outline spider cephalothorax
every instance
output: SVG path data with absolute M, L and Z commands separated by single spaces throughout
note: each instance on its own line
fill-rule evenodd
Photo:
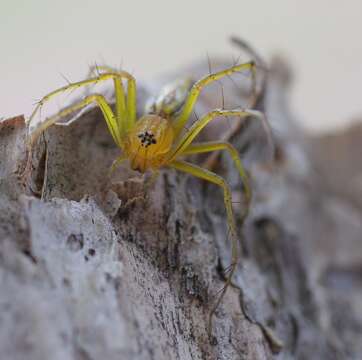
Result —
M 125 135 L 124 144 L 124 151 L 128 158 L 132 169 L 144 172 L 150 169 L 158 169 L 165 163 L 167 155 L 171 149 L 174 138 L 174 132 L 172 126 L 171 121 L 158 115 L 151 114 L 144 116 L 138 120 L 133 128 Z
M 41 133 L 54 124 L 92 103 L 96 103 L 101 110 L 110 132 L 116 144 L 121 149 L 121 155 L 114 163 L 113 168 L 122 162 L 128 160 L 132 168 L 141 172 L 149 170 L 156 172 L 160 167 L 170 167 L 193 175 L 219 186 L 223 192 L 228 224 L 232 247 L 231 252 L 232 262 L 226 277 L 226 284 L 216 301 L 210 312 L 209 323 L 210 332 L 212 316 L 220 303 L 231 280 L 232 276 L 237 264 L 238 256 L 236 227 L 232 209 L 231 191 L 227 183 L 222 177 L 211 171 L 181 159 L 186 155 L 204 153 L 220 150 L 224 150 L 229 153 L 241 177 L 245 198 L 242 222 L 248 212 L 251 196 L 251 192 L 246 175 L 237 150 L 228 142 L 218 140 L 201 143 L 193 142 L 202 129 L 211 121 L 217 118 L 224 117 L 261 119 L 270 140 L 270 130 L 263 114 L 255 110 L 237 108 L 232 110 L 216 109 L 209 112 L 197 120 L 186 129 L 186 124 L 192 112 L 201 90 L 208 84 L 231 74 L 242 71 L 251 71 L 254 87 L 255 85 L 255 66 L 254 61 L 233 66 L 222 71 L 210 74 L 193 84 L 188 80 L 182 80 L 164 88 L 158 96 L 150 102 L 146 109 L 145 115 L 138 119 L 136 117 L 136 82 L 132 75 L 124 71 L 116 71 L 107 67 L 97 67 L 98 76 L 68 85 L 54 91 L 43 97 L 28 120 L 28 143 L 30 149 Z M 95 94 L 87 96 L 81 101 L 62 110 L 55 115 L 43 120 L 35 127 L 33 122 L 34 116 L 47 101 L 61 93 L 104 81 L 109 79 L 113 80 L 115 91 L 115 112 L 101 94 Z M 123 87 L 127 83 L 127 92 Z

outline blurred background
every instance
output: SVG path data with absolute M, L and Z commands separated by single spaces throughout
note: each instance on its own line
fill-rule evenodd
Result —
M 316 0 L 292 1 L 288 0 L 260 1 L 230 1 L 183 0 L 178 2 L 161 0 L 141 1 L 105 0 L 101 1 L 73 0 L 50 1 L 40 0 L 2 0 L 0 19 L 0 41 L 1 47 L 0 118 L 13 116 L 23 113 L 28 116 L 33 108 L 33 103 L 47 92 L 65 84 L 62 74 L 72 82 L 84 78 L 89 66 L 95 63 L 120 66 L 133 73 L 139 81 L 150 80 L 164 72 L 175 71 L 178 67 L 202 60 L 207 64 L 207 53 L 211 59 L 216 56 L 229 56 L 232 62 L 229 36 L 233 34 L 241 37 L 249 42 L 267 59 L 277 54 L 286 58 L 292 66 L 294 76 L 291 107 L 305 128 L 315 131 L 338 128 L 362 118 L 361 84 L 362 80 L 362 46 L 360 38 L 362 31 L 362 2 L 357 0 L 345 2 L 334 0 Z

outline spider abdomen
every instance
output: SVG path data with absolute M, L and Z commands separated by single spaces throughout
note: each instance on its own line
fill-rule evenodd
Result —
M 174 137 L 174 132 L 170 121 L 158 115 L 152 115 L 146 115 L 139 119 L 127 134 L 124 143 L 124 150 L 129 158 L 132 169 L 144 172 L 150 168 L 158 168 L 163 165 L 164 160 L 172 145 Z

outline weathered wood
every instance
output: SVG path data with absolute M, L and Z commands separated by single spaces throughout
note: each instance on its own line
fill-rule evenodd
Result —
M 0 123 L 0 351 L 4 359 L 236 359 L 358 359 L 362 352 L 361 273 L 361 208 L 353 205 L 353 194 L 344 195 L 344 181 L 325 188 L 323 177 L 334 177 L 325 163 L 319 139 L 314 139 L 313 146 L 293 120 L 288 107 L 288 74 L 283 63 L 275 61 L 270 72 L 266 92 L 258 107 L 265 111 L 274 130 L 278 156 L 272 167 L 268 159 L 264 135 L 256 121 L 252 121 L 231 139 L 242 153 L 251 176 L 254 193 L 251 214 L 239 232 L 244 252 L 234 279 L 235 288 L 229 289 L 214 322 L 214 340 L 207 335 L 207 317 L 217 292 L 223 285 L 222 269 L 228 267 L 230 255 L 222 195 L 215 187 L 170 170 L 164 169 L 146 200 L 129 201 L 143 192 L 143 178 L 123 166 L 111 179 L 106 175 L 110 165 L 118 154 L 99 112 L 93 109 L 70 127 L 52 127 L 40 141 L 34 153 L 32 180 L 25 189 L 19 179 L 26 162 L 24 122 L 21 117 Z M 241 183 L 227 156 L 222 156 L 215 169 L 229 180 L 235 200 L 242 199 Z M 203 95 L 197 111 L 220 105 L 220 93 L 217 85 Z M 239 105 L 241 94 L 230 85 L 224 94 L 228 106 Z M 212 138 L 226 126 L 209 128 L 205 136 Z M 188 70 L 197 77 L 208 69 L 200 66 Z M 356 170 L 352 163 L 343 168 L 347 178 Z M 241 204 L 235 204 L 235 217 L 241 214 Z M 332 143 L 340 146 L 338 137 Z

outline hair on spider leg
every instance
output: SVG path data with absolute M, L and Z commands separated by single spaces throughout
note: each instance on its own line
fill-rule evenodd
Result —
M 88 71 L 87 78 L 88 78 L 92 76 L 100 77 L 102 75 L 101 71 L 102 66 L 97 63 L 97 61 L 94 61 L 94 64 L 88 64 Z M 90 95 L 91 91 L 98 83 L 99 82 L 95 82 L 95 83 L 89 85 L 84 91 L 85 96 L 86 96 Z
M 233 54 L 232 57 L 232 64 L 231 66 L 233 67 L 240 63 L 241 59 L 241 53 L 236 59 Z
M 223 82 L 222 84 L 221 80 L 216 80 L 216 85 L 220 86 L 221 94 L 221 108 L 222 110 L 226 110 L 225 104 L 224 87 Z
M 190 131 L 190 127 L 187 127 L 185 124 L 183 127 L 186 131 Z M 191 125 L 192 125 L 192 124 L 191 123 Z
M 216 85 L 220 86 L 222 99 L 221 108 L 222 109 L 224 110 L 225 108 L 225 104 L 224 89 L 223 85 L 220 79 L 219 79 L 215 81 Z M 212 69 L 211 60 L 208 52 L 205 54 L 207 55 L 208 67 L 209 74 L 210 76 L 213 72 Z M 229 117 L 226 117 L 229 129 L 230 131 L 231 127 L 229 120 Z M 199 119 L 198 115 L 197 117 L 197 121 Z M 235 66 L 236 64 L 232 65 Z M 196 112 L 193 113 L 196 114 Z
M 235 71 L 234 73 L 235 75 L 239 75 L 245 78 L 250 78 L 250 72 L 253 77 L 254 72 L 252 68 L 251 67 L 248 71 L 242 70 L 244 71 Z M 236 61 L 234 59 L 233 66 L 235 66 L 240 63 L 241 56 L 239 55 Z M 254 60 L 247 61 L 250 65 L 255 67 L 255 63 Z M 227 75 L 227 77 L 230 81 L 234 81 L 234 79 L 229 75 Z M 236 87 L 240 92 L 241 88 L 240 87 L 236 86 Z
M 119 68 L 118 68 L 120 72 L 123 68 L 124 59 L 122 58 L 121 58 L 119 64 Z
M 190 122 L 189 126 L 187 127 L 185 124 L 184 127 L 187 131 L 191 131 L 190 130 L 194 124 L 198 121 L 199 121 L 200 118 L 195 109 L 193 109 L 193 113 L 195 118 L 197 118 L 194 121 Z
M 223 109 L 224 111 L 225 107 L 225 102 L 224 89 L 222 85 L 221 86 L 221 98 L 222 100 L 221 105 L 221 109 Z
M 32 104 L 33 106 L 37 106 L 37 105 L 41 104 L 42 100 L 43 99 L 33 99 L 34 102 Z
M 209 75 L 212 75 L 213 73 L 211 62 L 211 59 L 208 52 L 206 54 L 207 58 L 208 68 Z M 220 79 L 219 79 L 215 81 L 216 84 L 222 86 L 222 83 Z
M 98 52 L 98 56 L 97 56 L 101 61 L 101 63 L 106 64 L 107 64 L 107 62 L 105 58 L 101 52 Z
M 209 75 L 212 74 L 211 60 L 208 52 L 206 52 L 206 53 L 208 64 Z
M 236 65 L 241 63 L 241 54 L 236 58 L 235 59 L 233 54 L 232 57 L 232 61 L 231 65 L 232 67 L 236 66 Z M 250 54 L 252 59 L 247 62 L 248 63 L 250 63 L 250 65 L 255 66 L 256 64 L 256 62 L 254 60 L 254 56 L 251 54 Z M 245 73 L 245 69 L 244 71 L 235 71 L 235 74 L 241 74 L 247 77 L 247 73 Z M 251 68 L 250 70 L 249 68 L 249 72 L 252 72 Z
M 97 73 L 97 76 L 100 76 L 101 74 L 99 70 L 99 67 L 96 61 L 94 63 L 94 68 Z
M 61 72 L 59 72 L 59 74 L 67 83 L 69 86 L 71 83 L 71 81 Z
M 221 83 L 221 92 L 222 100 L 221 109 L 225 110 L 225 102 L 224 89 Z M 230 132 L 232 128 L 230 122 L 229 116 L 226 116 L 226 121 L 228 125 L 229 130 Z

